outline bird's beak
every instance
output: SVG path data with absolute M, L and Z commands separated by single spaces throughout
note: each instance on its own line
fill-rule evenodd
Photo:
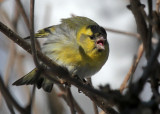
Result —
M 98 50 L 105 50 L 105 44 L 106 40 L 103 36 L 99 36 L 98 38 L 97 36 L 96 42 L 96 46 Z

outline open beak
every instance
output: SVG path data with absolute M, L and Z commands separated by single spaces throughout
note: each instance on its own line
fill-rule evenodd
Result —
M 96 46 L 98 50 L 105 50 L 105 42 L 106 38 L 105 40 L 103 36 L 101 36 L 97 38 L 96 41 Z

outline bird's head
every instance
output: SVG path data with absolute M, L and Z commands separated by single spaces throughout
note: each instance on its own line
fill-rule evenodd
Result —
M 100 53 L 104 53 L 109 51 L 109 49 L 107 39 L 107 34 L 104 28 L 96 24 L 94 25 L 90 25 L 83 27 L 78 31 L 77 36 L 77 41 L 78 43 L 82 48 L 87 55 L 91 56 L 95 56 L 95 54 L 100 55 L 102 54 Z

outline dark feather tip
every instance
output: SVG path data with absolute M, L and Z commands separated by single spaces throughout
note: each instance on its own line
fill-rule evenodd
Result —
M 43 85 L 44 92 L 45 91 L 50 93 L 52 91 L 53 85 L 54 84 L 48 84 L 50 85 L 44 85 L 46 86 Z
M 22 80 L 18 80 L 16 81 L 11 85 L 17 85 L 15 86 L 23 85 L 21 81 Z

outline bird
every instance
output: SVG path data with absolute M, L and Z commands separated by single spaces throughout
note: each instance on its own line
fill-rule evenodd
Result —
M 96 22 L 86 17 L 80 16 L 73 16 L 75 17 L 65 18 L 67 19 L 62 19 L 60 24 L 51 26 L 40 30 L 35 34 L 35 38 L 46 38 L 46 40 L 43 44 L 41 49 L 43 53 L 47 56 L 53 61 L 59 65 L 66 68 L 69 72 L 71 76 L 77 76 L 81 79 L 87 78 L 92 76 L 99 71 L 106 62 L 108 58 L 109 54 L 109 45 L 107 39 L 107 34 L 104 28 L 96 23 Z M 41 75 L 44 72 L 38 72 L 38 68 L 34 68 L 33 70 L 24 76 L 13 83 L 13 85 L 19 86 L 22 85 L 36 84 L 38 89 L 39 88 L 43 88 L 45 92 L 51 92 L 53 86 L 53 82 L 50 80 Z M 29 37 L 25 38 L 28 39 Z

